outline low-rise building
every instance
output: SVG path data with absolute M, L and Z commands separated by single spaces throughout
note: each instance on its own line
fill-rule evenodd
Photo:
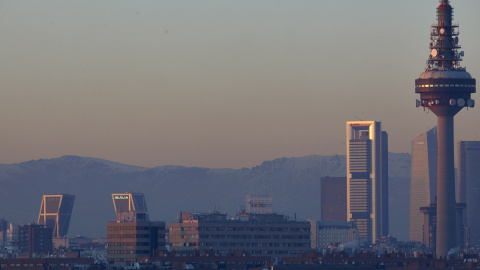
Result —
M 329 246 L 350 245 L 358 247 L 359 243 L 359 235 L 357 227 L 355 226 L 353 222 L 329 221 L 310 221 L 311 225 L 311 247 L 314 249 L 319 249 L 328 248 Z
M 212 250 L 218 254 L 225 254 L 230 251 L 235 251 L 235 250 L 248 252 L 253 255 L 266 255 L 274 257 L 281 257 L 293 255 L 302 252 L 310 250 L 310 223 L 307 221 L 302 221 L 292 220 L 282 215 L 276 214 L 261 214 L 241 213 L 232 218 L 228 218 L 225 213 L 184 213 L 180 215 L 179 223 L 170 223 L 169 234 L 169 238 L 172 249 L 178 253 L 190 254 L 197 250 Z

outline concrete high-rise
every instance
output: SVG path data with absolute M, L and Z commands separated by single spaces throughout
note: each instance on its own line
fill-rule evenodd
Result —
M 419 208 L 428 206 L 436 202 L 437 168 L 437 128 L 435 127 L 413 139 L 412 146 L 411 175 L 410 190 L 410 215 L 409 238 L 410 241 L 415 241 L 422 242 L 424 236 L 422 230 L 424 223 L 424 215 Z
M 464 52 L 458 52 L 459 47 L 458 40 L 458 25 L 452 23 L 453 17 L 453 9 L 448 0 L 441 0 L 437 10 L 437 23 L 431 26 L 430 55 L 427 60 L 425 72 L 421 74 L 419 78 L 415 80 L 415 92 L 420 94 L 420 100 L 417 100 L 417 107 L 421 106 L 432 111 L 437 117 L 437 128 L 438 132 L 437 141 L 438 145 L 437 162 L 437 230 L 436 251 L 437 257 L 443 257 L 447 255 L 448 251 L 456 246 L 456 226 L 455 191 L 454 152 L 454 116 L 464 107 L 474 107 L 474 102 L 471 98 L 471 94 L 476 92 L 476 81 L 460 64 Z
M 358 229 L 360 238 L 362 238 L 368 243 L 375 243 L 377 238 L 388 235 L 388 134 L 381 130 L 381 122 L 371 121 L 355 121 L 347 123 L 347 220 L 354 222 Z
M 466 204 L 465 222 L 466 228 L 468 246 L 480 246 L 480 177 L 480 141 L 459 141 L 457 145 L 457 154 L 458 191 L 458 202 Z
M 321 177 L 321 221 L 347 221 L 347 181 L 346 177 Z
M 55 195 L 44 195 L 42 199 L 38 220 L 38 224 L 44 224 L 48 228 L 52 228 L 53 237 L 59 238 L 67 236 L 71 216 L 73 208 L 75 197 L 74 195 L 62 194 Z

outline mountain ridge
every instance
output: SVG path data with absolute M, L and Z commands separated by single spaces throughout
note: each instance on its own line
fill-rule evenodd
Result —
M 36 222 L 42 194 L 70 193 L 76 196 L 69 233 L 71 235 L 79 234 L 98 237 L 106 235 L 106 222 L 115 219 L 111 197 L 111 193 L 126 192 L 141 192 L 145 194 L 150 216 L 154 220 L 175 221 L 179 211 L 192 211 L 207 212 L 214 209 L 225 211 L 230 215 L 234 215 L 244 203 L 246 194 L 272 194 L 274 211 L 303 219 L 320 219 L 320 178 L 324 176 L 346 176 L 346 157 L 341 155 L 326 156 L 320 155 L 313 155 L 301 157 L 286 157 L 262 162 L 260 165 L 239 169 L 190 167 L 171 165 L 148 167 L 135 166 L 102 159 L 68 155 L 57 158 L 33 160 L 11 164 L 0 164 L 0 218 L 4 218 L 11 222 Z M 391 233 L 401 239 L 405 237 L 405 229 L 399 228 L 405 225 L 408 229 L 408 210 L 408 199 L 404 192 L 409 192 L 409 183 L 411 156 L 405 153 L 389 153 L 390 199 Z

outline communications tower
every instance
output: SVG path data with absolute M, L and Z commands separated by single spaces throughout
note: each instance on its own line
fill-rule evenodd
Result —
M 425 71 L 415 82 L 415 92 L 420 94 L 420 100 L 417 100 L 417 107 L 421 106 L 433 112 L 437 117 L 437 141 L 438 145 L 437 176 L 437 228 L 436 251 L 437 257 L 445 257 L 451 249 L 456 247 L 455 175 L 454 168 L 454 116 L 464 107 L 474 107 L 475 102 L 471 98 L 471 94 L 476 92 L 476 81 L 460 64 L 464 53 L 457 51 L 461 48 L 458 42 L 458 25 L 452 23 L 453 17 L 453 9 L 448 0 L 440 0 L 440 4 L 437 9 L 437 23 L 431 26 L 430 54 Z

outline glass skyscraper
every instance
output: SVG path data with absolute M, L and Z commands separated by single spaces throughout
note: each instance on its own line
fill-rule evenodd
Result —
M 411 175 L 410 188 L 410 215 L 409 238 L 410 241 L 424 242 L 423 236 L 424 214 L 420 210 L 421 207 L 427 207 L 436 202 L 437 172 L 437 128 L 435 127 L 413 139 L 412 146 Z
M 75 195 L 62 194 L 58 195 L 43 195 L 38 219 L 38 223 L 46 225 L 46 227 L 52 229 L 53 237 L 60 238 L 66 236 L 68 232 L 69 225 L 74 203 Z
M 466 220 L 466 234 L 467 242 L 469 247 L 480 246 L 480 164 L 480 141 L 459 141 L 457 145 L 457 151 L 458 195 L 457 202 L 464 203 L 466 204 L 466 212 L 464 216 Z
M 136 221 L 138 220 L 149 221 L 149 217 L 145 198 L 144 194 L 140 193 L 112 193 L 112 198 L 116 215 L 116 221 Z

